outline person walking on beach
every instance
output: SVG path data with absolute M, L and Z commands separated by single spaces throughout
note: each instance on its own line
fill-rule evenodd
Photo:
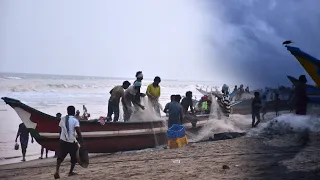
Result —
M 298 115 L 306 115 L 307 111 L 307 107 L 308 99 L 306 91 L 306 86 L 307 80 L 304 74 L 299 77 L 299 85 L 298 83 L 295 87 L 294 93 L 295 91 L 295 98 L 294 96 L 295 102 L 295 113 Z
M 107 121 L 112 121 L 112 114 L 114 114 L 114 117 L 113 121 L 116 122 L 118 121 L 119 117 L 119 109 L 120 97 L 122 102 L 122 103 L 125 109 L 127 109 L 127 108 L 124 95 L 125 94 L 125 90 L 130 86 L 130 82 L 128 81 L 124 81 L 121 86 L 115 86 L 110 92 L 111 96 L 108 103 L 108 108 Z
M 156 76 L 153 83 L 148 85 L 146 92 L 146 94 L 148 97 L 149 103 L 150 105 L 154 110 L 159 117 L 161 116 L 160 111 L 159 99 L 160 95 L 160 88 L 159 84 L 161 81 L 160 77 Z
M 70 106 L 66 109 L 68 114 L 66 117 L 62 118 L 59 124 L 60 128 L 61 128 L 60 139 L 60 143 L 59 152 L 57 160 L 56 171 L 54 175 L 55 180 L 56 179 L 60 178 L 59 172 L 60 166 L 63 161 L 68 154 L 70 155 L 71 159 L 71 166 L 68 175 L 71 176 L 75 175 L 74 171 L 73 171 L 76 164 L 77 163 L 76 154 L 79 146 L 78 145 L 75 132 L 76 132 L 78 137 L 80 146 L 83 146 L 83 142 L 82 135 L 81 133 L 79 120 L 74 117 L 75 115 L 75 108 L 74 106 Z
M 262 116 L 263 121 L 265 119 L 264 116 L 266 115 L 267 111 L 267 102 L 266 95 L 263 95 L 261 99 L 262 106 L 261 110 Z
M 277 92 L 275 95 L 275 110 L 276 116 L 279 116 L 279 112 L 280 100 L 279 95 Z
M 132 103 L 135 107 L 139 107 L 144 110 L 145 109 L 136 99 L 136 93 L 138 93 L 138 88 L 139 90 L 141 86 L 141 82 L 137 81 L 127 89 L 124 94 L 125 100 L 126 100 L 124 105 L 123 106 L 124 117 L 123 117 L 125 122 L 129 120 L 133 112 L 133 110 Z
M 43 157 L 44 149 L 46 150 L 46 158 L 48 158 L 48 152 L 49 150 L 44 148 L 42 145 L 41 147 L 41 157 L 40 155 L 39 159 L 43 159 Z
M 255 92 L 254 95 L 254 97 L 251 105 L 252 113 L 252 128 L 257 126 L 259 124 L 260 120 L 260 110 L 262 106 L 262 105 L 259 92 Z M 255 118 L 257 118 L 257 122 L 255 122 Z
M 22 161 L 26 161 L 25 156 L 26 156 L 26 152 L 28 145 L 29 137 L 29 133 L 30 135 L 32 139 L 31 138 L 31 143 L 35 142 L 34 141 L 33 137 L 31 136 L 30 132 L 27 128 L 24 123 L 21 123 L 19 126 L 15 141 L 17 144 L 17 140 L 19 136 L 20 138 L 20 142 L 22 153 L 22 157 L 23 155 Z
M 168 128 L 170 128 L 175 124 L 182 124 L 183 114 L 183 108 L 179 103 L 178 96 L 176 95 L 171 95 L 171 102 L 167 103 L 164 109 L 164 112 L 167 112 L 169 116 L 168 119 Z

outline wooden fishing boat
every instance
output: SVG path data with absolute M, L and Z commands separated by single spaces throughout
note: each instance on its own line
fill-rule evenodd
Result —
M 80 121 L 80 125 L 85 147 L 89 153 L 108 153 L 120 151 L 136 150 L 155 147 L 159 145 L 163 145 L 167 144 L 167 138 L 166 134 L 167 128 L 166 121 L 162 120 L 146 122 L 108 122 L 104 125 L 101 125 L 97 120 L 88 120 L 84 121 Z M 59 125 L 59 119 L 53 116 L 46 114 L 31 107 L 23 103 L 18 100 L 6 97 L 1 98 L 16 111 L 20 118 L 29 130 L 37 142 L 46 149 L 53 151 L 57 150 L 59 142 L 59 134 L 60 130 Z M 194 132 L 207 122 L 208 116 L 199 117 L 196 129 L 190 123 L 184 124 L 187 131 L 192 128 Z

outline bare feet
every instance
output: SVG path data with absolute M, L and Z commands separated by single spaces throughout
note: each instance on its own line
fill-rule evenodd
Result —
M 59 179 L 60 177 L 61 176 L 57 173 L 55 173 L 54 176 L 55 179 Z
M 43 157 L 39 157 L 39 159 L 43 159 Z
M 27 160 L 25 159 L 24 157 L 21 161 L 23 162 Z

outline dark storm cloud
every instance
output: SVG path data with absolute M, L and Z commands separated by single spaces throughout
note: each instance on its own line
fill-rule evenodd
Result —
M 316 57 L 320 57 L 320 0 L 217 0 L 207 2 L 206 7 L 211 17 L 210 21 L 213 28 L 209 35 L 213 56 L 219 59 L 213 61 L 215 68 L 225 72 L 230 68 L 228 79 L 242 83 L 249 81 L 251 85 L 257 86 L 268 85 L 289 84 L 286 75 L 290 75 L 297 76 L 303 73 L 306 74 L 303 68 L 289 52 L 282 46 L 282 42 L 286 40 L 291 40 L 295 43 L 291 45 L 301 48 L 304 51 Z

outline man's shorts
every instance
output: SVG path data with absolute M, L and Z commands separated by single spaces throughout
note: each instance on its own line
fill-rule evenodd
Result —
M 70 163 L 76 163 L 77 161 L 76 154 L 78 149 L 78 145 L 75 141 L 74 143 L 66 142 L 62 140 L 60 140 L 60 144 L 58 156 L 57 160 L 63 161 L 68 154 L 70 155 L 71 159 Z

